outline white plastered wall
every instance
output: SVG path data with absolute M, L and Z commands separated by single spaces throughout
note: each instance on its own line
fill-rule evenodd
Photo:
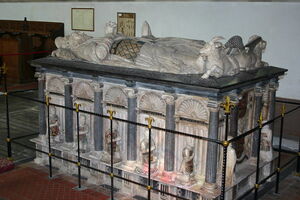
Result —
M 268 2 L 261 3 L 237 2 L 198 2 L 194 1 L 186 2 L 145 2 L 141 2 L 64 2 L 42 3 L 0 3 L 0 19 L 23 20 L 25 16 L 29 21 L 48 21 L 61 22 L 65 23 L 65 34 L 71 33 L 71 8 L 82 7 L 90 7 L 95 8 L 95 32 L 88 32 L 88 34 L 95 36 L 102 36 L 104 24 L 108 21 L 116 21 L 116 16 L 117 12 L 135 12 L 137 16 L 136 26 L 137 36 L 140 36 L 140 29 L 144 20 L 147 20 L 150 24 L 154 35 L 158 37 L 165 37 L 170 36 L 209 40 L 216 35 L 221 35 L 228 39 L 230 37 L 234 35 L 241 35 L 244 39 L 245 44 L 248 38 L 253 34 L 261 35 L 268 43 L 267 50 L 262 58 L 271 65 L 289 69 L 288 75 L 281 80 L 278 96 L 287 98 L 300 99 L 300 69 L 299 65 L 300 27 L 299 23 L 300 17 L 300 3 L 294 3 L 288 2 L 284 3 Z

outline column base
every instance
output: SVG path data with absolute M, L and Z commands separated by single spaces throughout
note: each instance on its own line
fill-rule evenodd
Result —
M 45 134 L 39 134 L 37 138 L 35 139 L 39 140 L 40 143 L 45 145 L 48 144 L 48 136 Z
M 248 160 L 249 164 L 252 165 L 256 166 L 257 162 L 257 157 L 250 157 Z
M 127 160 L 129 161 L 125 161 L 122 167 L 126 170 L 130 171 L 134 171 L 137 165 L 137 162 L 135 161 L 131 161 Z
M 203 195 L 202 196 L 206 199 L 213 199 L 220 195 L 221 192 L 220 189 L 216 183 L 211 183 L 205 182 L 201 188 L 200 187 L 200 191 Z

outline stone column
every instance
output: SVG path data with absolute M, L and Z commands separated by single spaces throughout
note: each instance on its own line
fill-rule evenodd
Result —
M 127 160 L 130 161 L 136 161 L 137 157 L 137 126 L 134 124 L 128 124 L 127 129 Z M 130 88 L 131 89 L 127 89 L 128 101 L 128 120 L 131 121 L 136 122 L 137 120 L 137 96 L 135 92 L 135 90 Z
M 275 116 L 276 97 L 276 91 L 278 87 L 278 83 L 276 82 L 270 82 L 269 87 L 269 107 L 268 120 L 270 120 L 274 118 Z M 270 128 L 272 131 L 272 140 L 273 142 L 274 127 L 274 123 L 272 123 L 270 124 Z
M 231 109 L 231 112 L 229 118 L 230 116 L 230 124 L 229 135 L 233 137 L 236 137 L 238 134 L 238 109 L 239 111 L 238 104 L 238 99 L 237 95 L 234 99 L 233 97 L 233 102 L 235 106 Z
M 175 151 L 175 134 L 173 133 L 166 132 L 165 135 L 165 144 L 164 161 L 165 159 L 164 166 L 164 170 L 167 171 L 174 171 Z M 175 112 L 175 99 L 173 96 L 169 95 L 164 95 L 163 98 L 165 99 L 166 103 L 166 114 L 165 119 L 166 125 L 166 129 L 175 130 L 175 116 L 174 118 Z
M 259 120 L 260 112 L 261 114 L 263 104 L 262 97 L 263 92 L 261 87 L 256 87 L 255 90 L 255 96 L 254 119 L 253 119 L 254 121 L 253 126 L 256 127 L 258 125 L 257 122 Z M 250 154 L 254 157 L 257 157 L 258 139 L 258 130 L 252 134 L 252 154 Z
M 216 180 L 217 176 L 217 170 L 218 150 L 218 144 L 213 142 L 208 142 L 207 145 L 207 150 L 206 167 L 205 182 L 204 187 L 208 193 L 213 193 L 217 188 Z M 212 139 L 218 139 L 219 121 L 219 107 L 218 102 L 214 101 L 210 101 L 208 104 L 209 112 L 210 110 L 209 120 L 209 124 L 208 137 Z
M 103 149 L 103 137 L 104 139 L 103 132 L 103 118 L 98 116 L 94 116 L 94 147 L 95 151 L 102 151 Z M 98 114 L 103 114 L 103 85 L 99 84 L 95 84 L 94 87 L 95 91 L 94 92 L 94 112 Z
M 73 130 L 73 110 L 65 109 L 65 141 L 69 143 L 74 141 Z M 73 108 L 73 104 L 72 89 L 72 79 L 69 79 L 65 81 L 66 83 L 64 87 L 65 95 L 65 106 L 71 108 Z
M 42 135 L 46 135 L 46 111 L 45 104 L 41 104 L 40 102 L 39 107 L 39 134 Z M 45 101 L 45 75 L 44 73 L 36 72 L 34 76 L 38 78 L 38 99 L 41 101 Z

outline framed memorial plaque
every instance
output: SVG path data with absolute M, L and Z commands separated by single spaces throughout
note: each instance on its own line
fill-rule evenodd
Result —
M 132 37 L 136 36 L 135 35 L 136 21 L 136 14 L 134 13 L 122 13 L 118 12 L 117 15 L 117 32 L 122 33 L 127 36 Z
M 71 11 L 71 20 L 72 30 L 87 31 L 94 31 L 94 8 L 72 8 Z

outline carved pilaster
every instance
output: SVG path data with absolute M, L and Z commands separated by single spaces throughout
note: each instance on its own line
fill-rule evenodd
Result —
M 68 109 L 65 109 L 65 141 L 68 142 L 72 142 L 74 141 L 73 130 L 73 111 Z M 65 106 L 71 108 L 73 108 L 73 104 L 72 89 L 72 85 L 73 79 L 69 78 L 64 78 L 61 80 L 65 83 L 64 88 Z
M 94 116 L 94 145 L 95 151 L 102 151 L 103 149 L 103 137 L 104 139 L 103 130 L 103 118 L 98 116 Z M 94 83 L 94 82 L 91 84 L 94 89 L 94 112 L 98 114 L 103 115 L 103 84 L 99 83 Z
M 168 132 L 166 132 L 165 137 L 165 147 L 164 158 L 165 162 L 164 163 L 164 167 L 165 171 L 174 171 L 175 153 L 175 134 Z M 172 95 L 164 95 L 161 97 L 165 100 L 166 104 L 166 114 L 165 118 L 166 124 L 166 129 L 173 130 L 175 130 L 175 116 L 174 118 L 175 112 L 175 97 Z
M 127 160 L 130 161 L 135 161 L 137 158 L 137 126 L 134 124 L 128 124 L 127 129 Z M 131 121 L 136 122 L 137 120 L 137 94 L 135 89 L 131 88 L 126 88 L 125 90 L 127 94 L 128 100 L 128 120 Z
M 263 95 L 263 91 L 262 87 L 259 86 L 255 88 L 255 93 L 254 91 L 255 97 L 255 102 L 254 119 L 254 126 L 257 126 L 257 122 L 259 119 L 260 114 L 262 111 L 263 103 L 262 99 Z M 258 139 L 258 130 L 252 134 L 252 155 L 253 157 L 257 157 Z
M 218 148 L 218 144 L 217 144 L 213 142 L 208 142 L 207 147 L 206 169 L 204 189 L 203 187 L 203 189 L 209 193 L 213 193 L 216 191 L 217 187 L 216 181 L 217 177 L 217 165 L 218 151 L 217 153 Z M 220 107 L 219 102 L 215 101 L 209 101 L 208 103 L 208 107 L 210 112 L 209 119 L 209 124 L 208 137 L 212 139 L 218 139 L 219 134 L 218 129 L 219 131 L 219 111 Z
M 268 119 L 266 120 L 272 120 L 275 116 L 276 97 L 276 92 L 278 88 L 279 85 L 277 81 L 278 80 L 270 82 L 269 87 L 269 102 Z M 273 142 L 270 144 L 273 144 L 274 125 L 274 123 L 271 123 L 269 126 L 272 132 L 272 138 L 271 142 Z
M 238 134 L 238 110 L 239 96 L 237 95 L 233 95 L 235 96 L 231 96 L 231 99 L 232 103 L 236 106 L 232 107 L 230 115 L 230 124 L 229 135 L 233 137 L 236 137 Z
M 38 80 L 38 99 L 41 101 L 45 101 L 45 74 L 40 72 L 36 72 L 35 75 L 35 76 Z M 44 135 L 46 134 L 46 112 L 45 105 L 43 104 L 39 104 L 39 134 Z

